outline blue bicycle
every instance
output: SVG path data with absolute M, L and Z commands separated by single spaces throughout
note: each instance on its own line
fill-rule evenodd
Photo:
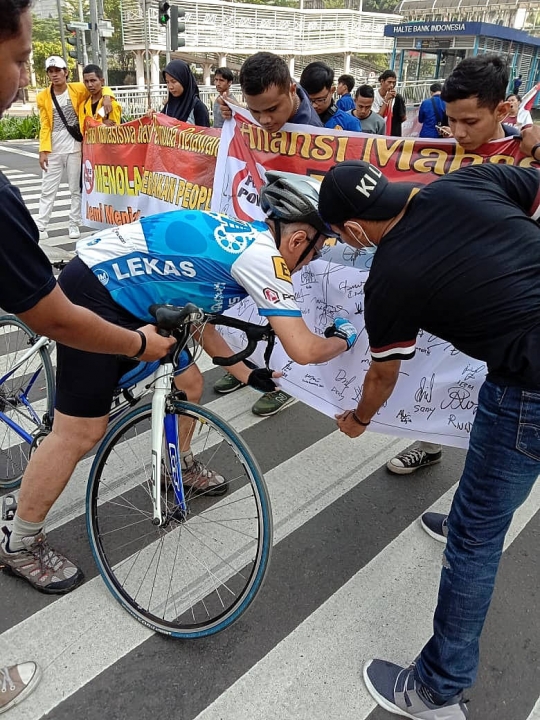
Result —
M 249 356 L 260 340 L 268 341 L 267 364 L 274 340 L 271 329 L 231 318 L 209 314 L 190 304 L 184 308 L 155 306 L 157 324 L 164 332 L 173 333 L 177 341 L 173 353 L 160 363 L 142 363 L 121 380 L 111 408 L 111 425 L 94 458 L 87 485 L 86 510 L 88 537 L 97 566 L 111 594 L 138 620 L 156 632 L 183 638 L 195 638 L 214 634 L 228 627 L 250 606 L 262 586 L 270 558 L 273 534 L 270 501 L 262 472 L 248 446 L 229 424 L 209 409 L 187 401 L 184 394 L 176 389 L 172 381 L 189 346 L 193 362 L 201 348 L 193 339 L 195 332 L 202 332 L 207 321 L 243 329 L 248 339 L 247 348 L 231 358 L 214 358 L 216 364 L 231 364 Z M 209 467 L 224 477 L 228 493 L 218 498 L 182 484 L 181 451 L 189 446 L 202 473 Z M 52 414 L 27 437 L 34 445 L 39 434 L 46 432 Z M 42 350 L 39 338 L 29 344 L 35 355 Z M 151 402 L 139 405 L 140 398 L 152 391 Z M 11 418 L 9 428 L 20 435 L 21 430 Z

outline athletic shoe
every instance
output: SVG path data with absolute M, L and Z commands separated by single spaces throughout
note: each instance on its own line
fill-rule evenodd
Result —
M 47 230 L 40 230 L 39 233 L 39 239 L 40 241 L 45 240 L 47 240 L 49 236 Z
M 278 390 L 264 393 L 252 407 L 252 411 L 255 415 L 263 417 L 274 415 L 295 401 L 293 397 L 281 390 Z
M 363 676 L 367 689 L 378 704 L 389 712 L 400 716 L 417 720 L 467 720 L 468 712 L 461 693 L 448 700 L 442 705 L 438 705 L 434 702 L 428 689 L 416 680 L 414 676 L 414 664 L 405 668 L 393 663 L 382 660 L 377 659 L 369 661 L 364 667 Z
M 35 662 L 26 662 L 0 668 L 0 714 L 10 709 L 22 701 L 32 692 L 39 682 L 41 675 L 40 669 Z
M 225 494 L 228 489 L 228 484 L 223 476 L 208 468 L 201 461 L 195 460 L 191 466 L 187 469 L 182 469 L 182 479 L 187 496 L 198 496 L 202 495 L 209 496 L 220 496 Z
M 419 448 L 414 448 L 399 454 L 388 461 L 386 465 L 387 469 L 393 473 L 398 474 L 410 474 L 423 467 L 426 467 L 440 462 L 442 455 L 441 451 L 434 453 L 428 453 Z
M 23 550 L 11 552 L 8 548 L 11 532 L 3 526 L 4 537 L 0 544 L 0 568 L 12 574 L 27 580 L 33 587 L 41 592 L 49 594 L 64 594 L 70 592 L 81 583 L 84 578 L 83 572 L 66 558 L 50 548 L 45 534 L 41 532 L 35 536 L 24 537 L 22 541 L 25 546 Z
M 431 537 L 440 542 L 446 543 L 448 534 L 448 526 L 447 524 L 448 516 L 444 514 L 432 512 L 426 512 L 421 517 L 421 524 L 423 528 Z
M 214 391 L 221 394 L 227 394 L 233 392 L 238 389 L 246 385 L 240 381 L 228 372 L 215 382 L 213 386 Z
M 1 519 L 9 522 L 13 521 L 16 512 L 17 506 L 17 498 L 13 495 L 9 494 L 4 496 L 2 500 L 2 504 Z
M 80 234 L 80 230 L 78 226 L 73 224 L 70 224 L 69 229 L 69 239 L 75 240 L 80 238 L 81 232 Z

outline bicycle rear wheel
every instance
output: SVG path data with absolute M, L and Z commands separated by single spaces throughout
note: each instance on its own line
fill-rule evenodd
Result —
M 33 331 L 15 316 L 8 315 L 0 318 L 0 414 L 0 455 L 0 489 L 10 489 L 18 486 L 28 463 L 32 443 L 40 433 L 48 431 L 54 405 L 55 379 L 48 348 L 44 346 L 24 360 L 24 357 L 39 338 Z M 17 430 L 10 426 L 9 421 L 17 426 Z
M 162 501 L 170 519 L 164 527 L 152 524 L 153 509 L 150 486 L 152 462 L 150 429 L 151 405 L 145 405 L 130 412 L 111 429 L 99 449 L 91 470 L 87 492 L 87 524 L 92 551 L 100 572 L 113 595 L 135 618 L 155 631 L 176 637 L 195 638 L 214 634 L 226 628 L 248 608 L 261 588 L 267 569 L 272 546 L 272 526 L 270 502 L 262 473 L 246 444 L 228 424 L 207 408 L 178 400 L 174 405 L 176 415 L 189 417 L 196 424 L 191 447 L 197 460 L 225 477 L 229 487 L 227 494 L 221 497 L 191 496 L 187 490 L 188 512 L 184 520 L 174 518 L 174 495 L 162 462 Z

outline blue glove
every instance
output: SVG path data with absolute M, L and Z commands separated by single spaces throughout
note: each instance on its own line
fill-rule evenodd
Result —
M 350 350 L 354 345 L 357 339 L 358 335 L 356 328 L 349 321 L 344 318 L 336 317 L 333 324 L 324 331 L 325 337 L 338 337 L 344 339 L 347 344 L 347 350 Z

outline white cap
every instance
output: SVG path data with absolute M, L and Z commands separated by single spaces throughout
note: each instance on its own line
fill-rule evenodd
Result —
M 51 67 L 54 67 L 63 69 L 67 68 L 66 63 L 62 57 L 58 56 L 51 56 L 46 59 L 45 64 L 45 68 L 47 69 Z

